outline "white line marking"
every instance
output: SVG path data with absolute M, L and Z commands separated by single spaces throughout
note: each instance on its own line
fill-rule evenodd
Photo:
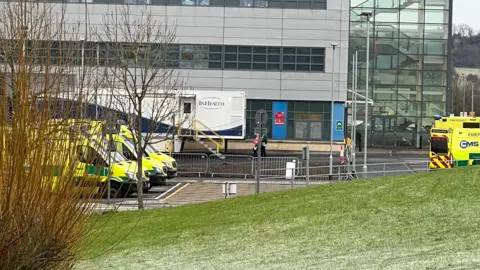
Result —
M 165 193 L 166 194 L 170 191 L 178 187 L 181 183 L 179 183 L 177 184 L 171 188 L 167 190 L 158 196 L 154 198 L 158 200 L 159 199 L 161 199 L 162 195 L 163 197 Z

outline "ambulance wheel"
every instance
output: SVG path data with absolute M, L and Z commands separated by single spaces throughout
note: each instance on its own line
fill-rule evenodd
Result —
M 122 193 L 120 184 L 116 182 L 112 181 L 111 180 L 110 186 L 110 190 L 108 190 L 108 183 L 105 183 L 106 187 L 105 185 L 104 199 L 108 197 L 108 191 L 110 194 L 110 198 L 120 198 L 122 197 Z

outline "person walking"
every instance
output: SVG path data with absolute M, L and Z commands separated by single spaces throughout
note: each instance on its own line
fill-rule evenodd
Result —
M 351 156 L 352 152 L 352 146 L 351 139 L 348 135 L 345 140 L 345 154 L 347 158 L 347 162 L 348 160 L 351 164 L 352 158 Z
M 262 157 L 266 157 L 267 156 L 266 151 L 266 147 L 268 143 L 268 139 L 266 134 L 263 134 L 261 141 L 261 155 Z
M 257 157 L 258 153 L 258 147 L 260 143 L 261 154 L 262 157 L 266 157 L 266 147 L 268 143 L 268 139 L 266 134 L 263 134 L 261 140 L 258 134 L 256 134 L 256 137 L 253 143 L 254 145 L 253 149 L 254 157 Z
M 362 152 L 362 136 L 360 132 L 358 131 L 356 131 L 355 142 L 356 145 L 358 146 L 359 152 Z

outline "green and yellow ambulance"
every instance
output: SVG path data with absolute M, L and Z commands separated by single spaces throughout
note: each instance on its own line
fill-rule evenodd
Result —
M 79 128 L 81 132 L 75 131 L 74 134 L 85 134 L 84 138 L 77 138 L 70 143 L 63 147 L 68 151 L 67 147 L 73 147 L 74 154 L 77 158 L 71 162 L 76 162 L 76 174 L 78 177 L 87 175 L 96 176 L 100 176 L 99 190 L 104 190 L 102 196 L 106 197 L 108 191 L 111 198 L 119 198 L 132 195 L 131 194 L 137 193 L 138 178 L 137 177 L 137 163 L 130 161 L 114 148 L 109 150 L 107 142 L 104 137 L 98 134 L 101 129 L 100 122 L 95 122 L 87 120 L 69 120 L 66 129 L 70 130 Z M 150 183 L 143 172 L 142 176 L 143 184 L 142 192 L 147 192 L 151 187 Z M 110 190 L 107 190 L 108 169 L 111 170 Z M 69 131 L 63 129 L 64 139 L 69 140 Z
M 167 168 L 167 179 L 171 179 L 177 176 L 177 164 L 176 160 L 172 157 L 154 149 L 150 144 L 146 144 L 145 153 L 146 155 L 152 159 L 156 160 L 163 163 Z M 125 138 L 131 143 L 133 144 L 133 134 L 129 128 L 125 125 L 120 126 L 120 135 L 121 135 Z
M 152 186 L 162 185 L 166 185 L 167 171 L 167 167 L 163 163 L 151 158 L 145 154 L 142 158 L 142 165 L 145 174 L 149 179 Z M 111 134 L 112 138 L 118 151 L 129 160 L 136 162 L 138 160 L 137 156 L 137 152 L 134 144 L 132 141 L 128 140 L 123 136 L 119 134 Z M 109 135 L 107 135 L 107 140 L 109 140 Z
M 462 166 L 477 165 L 480 158 L 480 117 L 434 116 L 434 124 L 430 132 L 430 154 L 429 152 L 430 162 L 429 166 L 430 170 L 452 168 Z

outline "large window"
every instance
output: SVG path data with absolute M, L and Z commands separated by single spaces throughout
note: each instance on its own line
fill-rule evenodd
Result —
M 84 65 L 114 65 L 143 66 L 147 63 L 152 66 L 165 66 L 169 68 L 192 69 L 214 69 L 268 71 L 303 72 L 325 72 L 325 48 L 299 47 L 277 47 L 247 46 L 183 44 L 173 44 L 169 45 L 159 44 L 142 45 L 125 43 L 99 43 L 87 41 L 83 42 L 62 42 L 62 50 L 63 58 L 70 61 L 68 64 L 81 65 L 82 49 L 84 50 Z M 42 52 L 51 49 L 53 58 L 60 57 L 57 44 L 48 44 L 44 42 L 37 42 L 31 47 Z M 70 59 L 74 59 L 73 64 Z
M 267 127 L 266 125 L 267 130 L 267 134 L 268 138 L 272 137 L 272 100 L 247 100 L 246 121 L 246 127 L 247 137 L 254 138 L 255 129 L 256 125 L 255 120 L 255 115 L 257 110 L 263 109 L 267 111 L 268 118 Z
M 209 47 L 208 63 L 208 68 L 218 69 L 249 70 L 293 71 L 308 72 L 323 72 L 324 68 L 325 48 L 291 47 L 270 47 L 248 46 L 222 46 L 214 45 Z
M 140 5 L 153 5 L 186 6 L 212 6 L 231 7 L 254 8 L 274 8 L 297 9 L 326 9 L 327 5 L 327 0 L 63 0 L 63 2 L 70 3 L 82 3 L 86 2 L 96 4 L 94 3 L 103 4 L 117 4 Z M 50 0 L 53 2 L 58 2 L 58 0 Z

